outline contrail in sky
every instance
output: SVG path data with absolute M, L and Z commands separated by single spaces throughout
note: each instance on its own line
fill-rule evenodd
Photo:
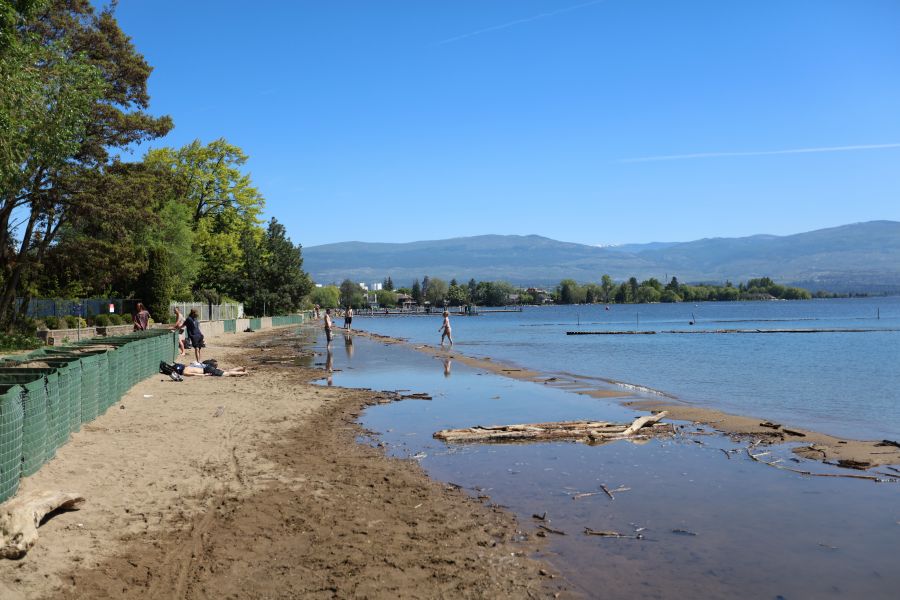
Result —
M 900 148 L 900 143 L 838 146 L 791 149 L 764 151 L 730 152 L 716 152 L 670 155 L 665 155 L 623 159 L 614 162 L 620 163 L 631 163 L 665 161 L 710 158 L 759 156 L 793 154 L 839 152 L 849 151 Z
M 526 23 L 568 12 L 598 4 L 606 0 L 592 0 L 592 1 L 579 4 L 519 19 L 505 23 L 477 30 L 445 39 L 436 43 L 435 45 L 442 45 L 455 42 L 467 38 L 520 25 Z

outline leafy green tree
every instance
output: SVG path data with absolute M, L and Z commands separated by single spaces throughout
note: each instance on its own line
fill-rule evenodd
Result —
M 393 291 L 394 289 L 394 285 L 392 280 L 390 276 L 388 276 L 383 282 L 383 289 L 387 291 Z
M 615 284 L 612 279 L 608 274 L 604 274 L 601 278 L 601 282 L 600 286 L 602 291 L 602 301 L 606 303 L 610 302 L 612 298 L 612 294 L 615 287 Z
M 672 303 L 681 302 L 682 299 L 674 290 L 667 288 L 662 293 L 660 297 L 660 301 L 664 303 Z
M 443 306 L 445 300 L 448 292 L 448 286 L 446 282 L 438 278 L 431 278 L 429 282 L 425 297 L 433 306 Z
M 294 245 L 287 236 L 285 227 L 273 218 L 269 223 L 265 238 L 266 262 L 264 271 L 265 277 L 264 285 L 269 295 L 270 314 L 285 314 L 298 310 L 304 298 L 312 288 L 311 280 L 303 269 L 302 249 L 300 245 Z
M 630 292 L 630 301 L 635 302 L 637 301 L 639 285 L 638 280 L 634 277 L 629 277 L 628 284 Z
M 110 8 L 96 13 L 89 0 L 51 0 L 21 26 L 14 26 L 15 35 L 5 37 L 0 57 L 0 151 L 0 266 L 0 323 L 9 328 L 13 320 L 12 305 L 20 284 L 29 285 L 28 278 L 37 276 L 43 258 L 71 211 L 83 198 L 81 186 L 87 173 L 104 169 L 111 153 L 137 142 L 162 136 L 172 127 L 169 117 L 155 118 L 144 112 L 149 103 L 146 84 L 151 68 L 120 29 Z M 11 12 L 4 7 L 1 27 L 9 31 L 9 14 L 15 19 L 36 4 L 17 1 Z M 14 232 L 9 218 L 15 213 L 23 225 Z
M 137 292 L 139 296 L 138 281 L 150 263 L 149 250 L 155 246 L 167 252 L 172 280 L 172 295 L 182 299 L 190 299 L 190 287 L 197 273 L 198 258 L 191 252 L 193 234 L 180 206 L 170 202 L 168 180 L 149 170 L 141 163 L 123 163 L 115 161 L 104 169 L 86 173 L 79 185 L 82 195 L 80 201 L 70 207 L 67 219 L 61 224 L 55 244 L 49 248 L 42 262 L 45 267 L 36 278 L 44 294 L 68 297 L 87 295 L 115 295 L 129 297 Z
M 382 290 L 377 293 L 377 300 L 380 306 L 388 308 L 392 308 L 397 306 L 397 295 L 394 291 L 390 290 Z
M 477 304 L 489 306 L 502 306 L 508 303 L 509 295 L 516 289 L 508 283 L 503 281 L 491 282 L 482 281 L 477 283 L 475 298 Z
M 41 9 L 46 4 L 46 0 L 5 0 L 0 3 L 0 55 L 9 48 L 9 46 L 16 43 L 17 29 L 21 27 Z
M 362 290 L 358 284 L 346 278 L 340 285 L 340 298 L 341 306 L 358 306 L 362 305 Z
M 651 287 L 660 293 L 664 288 L 660 281 L 652 277 L 641 283 L 642 286 L 646 286 Z
M 422 304 L 424 299 L 422 288 L 417 278 L 412 285 L 410 294 L 413 300 L 417 304 Z
M 563 279 L 558 286 L 558 291 L 559 303 L 564 304 L 576 304 L 584 301 L 584 291 L 574 279 Z
M 603 294 L 601 287 L 592 283 L 590 283 L 583 286 L 585 304 L 592 304 L 602 300 Z
M 455 306 L 460 306 L 469 303 L 468 288 L 464 286 L 455 285 L 451 283 L 448 289 L 447 298 L 450 305 Z
M 337 308 L 340 303 L 340 291 L 338 287 L 334 286 L 324 286 L 322 287 L 314 288 L 310 294 L 309 299 L 311 303 L 316 304 L 323 308 Z
M 284 226 L 273 218 L 264 234 L 255 230 L 245 230 L 241 243 L 244 263 L 241 275 L 241 297 L 244 301 L 246 310 L 252 314 L 264 314 L 275 315 L 293 312 L 301 306 L 304 298 L 312 289 L 312 284 L 302 267 L 302 252 L 300 246 L 295 246 L 287 236 Z
M 659 302 L 662 293 L 654 286 L 648 284 L 644 284 L 639 286 L 635 299 L 636 302 L 641 303 L 646 303 Z
M 243 240 L 248 230 L 253 230 L 259 223 L 259 217 L 264 206 L 264 199 L 258 190 L 253 186 L 249 175 L 241 171 L 247 160 L 246 154 L 238 147 L 221 138 L 206 145 L 197 140 L 178 149 L 162 148 L 149 151 L 143 160 L 149 167 L 170 175 L 174 181 L 174 198 L 190 210 L 194 231 L 194 253 L 202 258 L 195 287 L 218 289 L 230 294 L 240 293 L 235 287 L 240 278 L 238 272 L 242 263 Z

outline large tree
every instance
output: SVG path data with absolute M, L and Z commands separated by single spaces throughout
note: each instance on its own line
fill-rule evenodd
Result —
M 52 0 L 21 26 L 13 26 L 14 38 L 8 38 L 0 54 L 0 139 L 4 140 L 0 154 L 0 250 L 3 254 L 0 293 L 0 324 L 8 328 L 12 325 L 14 300 L 21 286 L 35 273 L 63 225 L 74 216 L 87 191 L 82 186 L 91 173 L 104 172 L 112 152 L 165 134 L 172 126 L 169 117 L 154 117 L 145 112 L 150 101 L 146 85 L 151 69 L 119 27 L 110 8 L 97 13 L 88 0 Z
M 244 302 L 246 310 L 252 314 L 283 314 L 297 310 L 312 287 L 309 277 L 302 269 L 302 254 L 300 245 L 295 246 L 287 236 L 284 226 L 273 218 L 270 222 L 264 236 L 258 239 L 250 232 L 245 233 L 242 243 L 245 261 L 243 276 L 243 293 L 241 298 Z
M 189 213 L 194 233 L 194 253 L 202 259 L 194 289 L 214 289 L 229 295 L 240 295 L 240 272 L 248 235 L 257 228 L 264 203 L 262 195 L 252 184 L 250 176 L 242 170 L 247 160 L 246 154 L 238 147 L 229 143 L 224 139 L 218 139 L 206 145 L 197 140 L 178 149 L 162 148 L 149 151 L 144 160 L 147 165 L 171 176 L 175 182 L 174 198 Z

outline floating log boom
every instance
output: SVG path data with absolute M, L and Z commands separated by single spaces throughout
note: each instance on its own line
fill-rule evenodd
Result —
M 669 413 L 664 411 L 653 415 L 640 417 L 630 424 L 620 424 L 601 421 L 572 421 L 486 426 L 476 426 L 467 428 L 442 430 L 435 433 L 432 437 L 449 442 L 472 442 L 470 443 L 548 441 L 569 440 L 601 442 L 622 439 L 642 437 L 661 432 L 672 433 L 671 425 L 657 423 Z

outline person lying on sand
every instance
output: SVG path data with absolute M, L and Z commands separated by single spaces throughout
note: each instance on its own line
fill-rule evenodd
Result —
M 245 376 L 250 374 L 246 367 L 240 366 L 225 370 L 219 369 L 211 365 L 207 365 L 204 367 L 186 366 L 181 374 L 184 376 L 201 376 L 206 375 L 215 376 L 230 377 Z
M 180 381 L 182 376 L 200 376 L 207 375 L 221 377 L 230 377 L 245 376 L 250 374 L 246 367 L 240 366 L 225 370 L 219 369 L 217 361 L 210 360 L 203 363 L 193 363 L 190 365 L 184 365 L 180 363 L 175 363 L 169 364 L 161 361 L 159 368 L 160 372 L 171 377 L 173 380 Z

